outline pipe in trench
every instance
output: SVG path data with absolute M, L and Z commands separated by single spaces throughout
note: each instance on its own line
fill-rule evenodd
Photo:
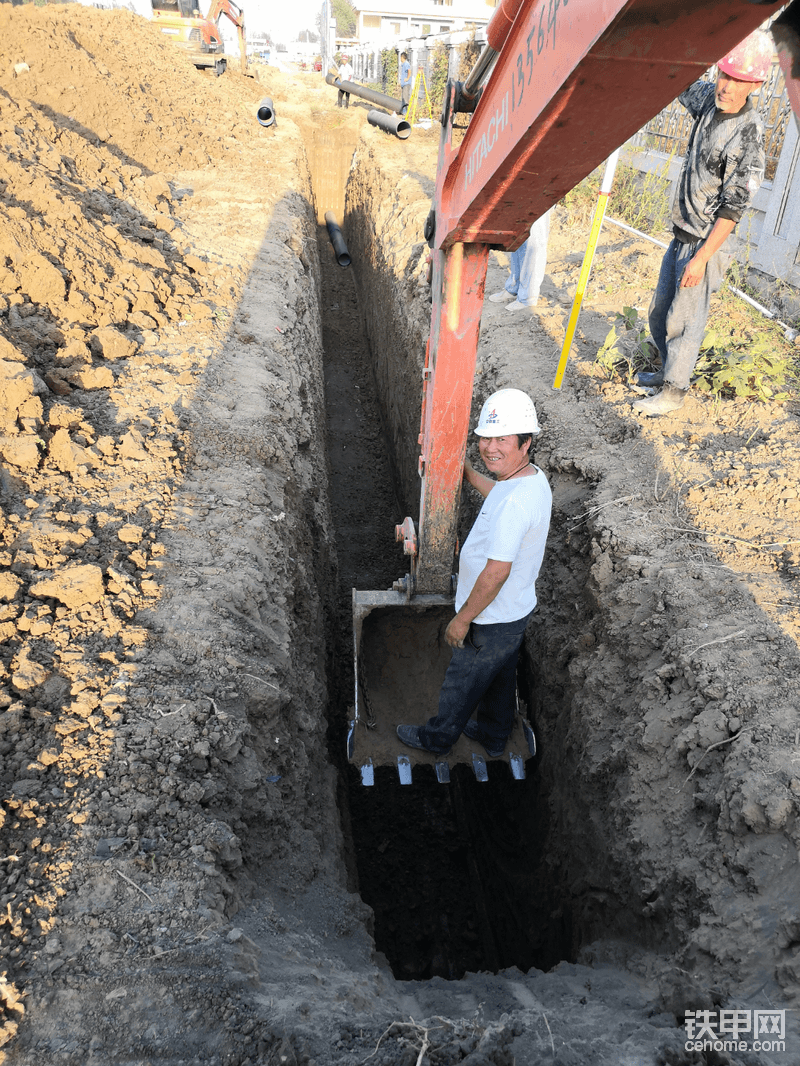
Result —
M 351 262 L 351 258 L 339 226 L 332 211 L 325 212 L 325 220 L 329 238 L 334 249 L 337 261 L 339 265 L 345 267 L 349 266 Z
M 398 113 L 402 111 L 403 103 L 400 99 L 394 98 L 388 95 L 348 81 L 341 81 L 335 74 L 327 73 L 325 79 L 327 83 L 345 92 L 366 100 L 379 106 Z
M 275 112 L 272 98 L 266 97 L 261 100 L 258 106 L 256 113 L 257 120 L 262 127 L 268 127 L 274 124 L 277 125 Z
M 370 124 L 396 136 L 400 139 L 407 139 L 411 131 L 410 123 L 400 115 L 389 115 L 377 110 L 370 110 L 367 117 Z

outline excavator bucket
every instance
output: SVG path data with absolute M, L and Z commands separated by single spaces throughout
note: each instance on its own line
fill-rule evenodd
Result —
M 362 785 L 373 785 L 377 766 L 395 766 L 402 784 L 411 784 L 413 767 L 432 766 L 440 783 L 449 783 L 451 766 L 462 762 L 471 766 L 478 781 L 488 781 L 487 762 L 506 761 L 515 780 L 525 779 L 525 761 L 536 753 L 532 728 L 523 717 L 519 700 L 515 727 L 502 759 L 489 759 L 482 747 L 462 735 L 446 758 L 403 746 L 396 733 L 397 724 L 422 724 L 436 713 L 439 690 L 452 654 L 443 634 L 453 615 L 453 598 L 436 594 L 420 595 L 408 600 L 403 592 L 353 591 L 355 691 L 354 713 L 347 734 L 347 756 L 359 769 Z

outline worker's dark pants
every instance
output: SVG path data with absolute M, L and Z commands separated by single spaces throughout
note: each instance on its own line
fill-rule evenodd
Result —
M 344 90 L 339 89 L 338 92 L 337 103 L 337 107 L 341 107 L 344 106 L 345 108 L 349 107 L 350 94 L 343 91 Z M 344 104 L 341 103 L 344 99 Z
M 482 625 L 471 623 L 463 648 L 455 648 L 440 691 L 438 714 L 419 729 L 420 739 L 426 748 L 436 754 L 446 753 L 459 738 L 465 725 L 477 708 L 477 720 L 482 736 L 492 746 L 501 746 L 512 732 L 516 707 L 516 669 L 519 651 L 530 615 L 513 622 Z
M 691 376 L 698 358 L 707 323 L 711 295 L 721 287 L 731 256 L 724 246 L 714 254 L 708 262 L 703 279 L 697 286 L 681 288 L 680 281 L 686 266 L 704 242 L 700 240 L 684 243 L 674 237 L 663 257 L 658 283 L 649 308 L 649 324 L 651 333 L 662 358 L 665 382 L 684 390 L 689 388 Z

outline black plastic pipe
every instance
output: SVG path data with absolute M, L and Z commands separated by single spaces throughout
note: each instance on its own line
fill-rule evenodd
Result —
M 334 249 L 337 261 L 339 265 L 345 267 L 349 266 L 351 262 L 351 258 L 339 226 L 333 213 L 329 211 L 325 213 L 325 220 L 329 238 Z
M 272 98 L 266 97 L 261 100 L 256 112 L 256 116 L 261 126 L 268 127 L 276 123 L 276 118 Z
M 341 81 L 335 74 L 330 73 L 326 74 L 326 82 L 330 85 L 380 106 L 399 113 L 403 107 L 402 100 L 394 98 L 382 93 L 348 81 Z
M 375 110 L 370 110 L 367 117 L 370 124 L 394 135 L 400 139 L 407 139 L 411 131 L 411 125 L 405 118 L 399 115 L 389 115 L 383 112 Z

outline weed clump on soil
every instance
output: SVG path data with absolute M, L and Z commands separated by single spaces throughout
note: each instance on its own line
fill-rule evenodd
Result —
M 464 1021 L 456 1023 L 441 1016 L 435 1016 L 426 1024 L 416 1023 L 412 1017 L 408 1022 L 394 1021 L 381 1035 L 372 1054 L 363 1063 L 372 1062 L 377 1066 L 404 1063 L 414 1066 L 415 1063 L 428 1062 L 437 1066 L 448 1066 L 474 1057 L 489 1066 L 509 1066 L 515 1060 L 510 1048 L 514 1034 L 512 1029 L 502 1024 L 490 1024 L 484 1027 L 474 1022 Z
M 780 323 L 765 318 L 756 310 L 745 303 L 726 284 L 711 313 L 696 369 L 698 389 L 720 398 L 741 397 L 762 400 L 786 400 L 796 398 L 800 390 L 800 351 Z
M 756 311 L 744 304 L 726 287 L 711 313 L 693 378 L 693 385 L 700 391 L 718 399 L 741 398 L 764 401 L 783 401 L 797 397 L 800 386 L 800 356 L 780 325 L 765 319 Z M 630 383 L 636 372 L 657 370 L 660 366 L 660 358 L 654 343 L 648 335 L 646 319 L 640 318 L 637 308 L 626 306 L 616 316 L 616 320 L 597 353 L 596 360 L 610 378 Z

